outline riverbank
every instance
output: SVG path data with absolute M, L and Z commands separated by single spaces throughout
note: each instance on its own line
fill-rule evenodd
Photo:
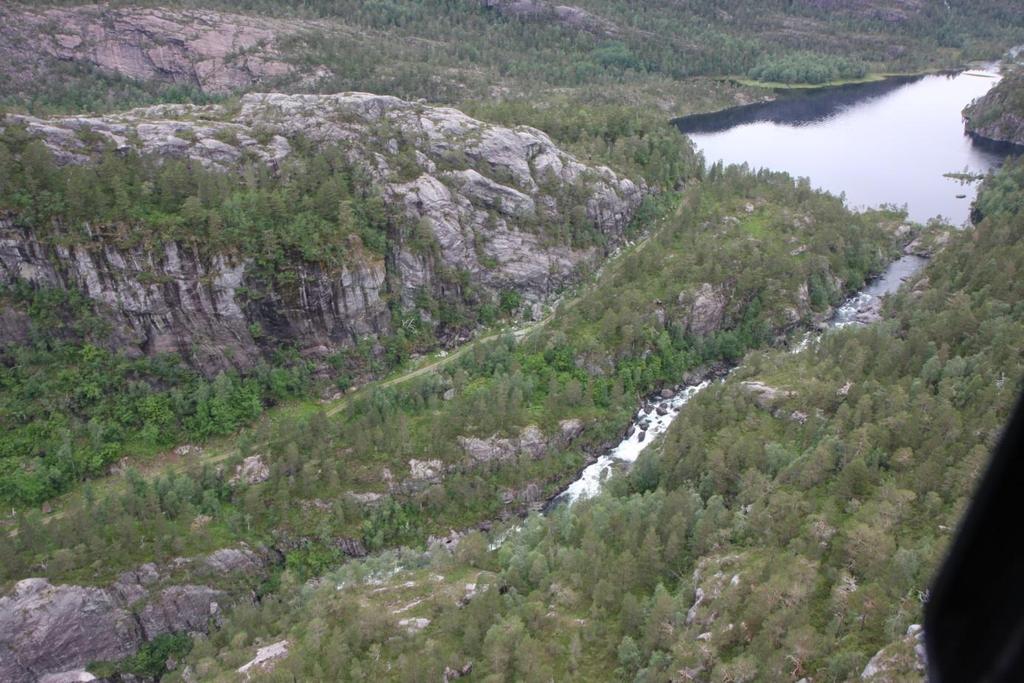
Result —
M 896 78 L 914 78 L 939 74 L 954 74 L 969 69 L 969 65 L 959 67 L 941 67 L 911 71 L 876 72 L 868 74 L 862 78 L 848 79 L 840 79 L 819 83 L 789 83 L 773 81 L 759 81 L 754 79 L 739 77 L 730 77 L 722 80 L 737 86 L 759 88 L 784 92 L 789 91 L 797 91 L 816 90 L 851 85 L 879 82 Z

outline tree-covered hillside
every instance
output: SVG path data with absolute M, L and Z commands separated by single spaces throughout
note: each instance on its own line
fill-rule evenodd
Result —
M 607 494 L 545 517 L 533 517 L 494 550 L 478 534 L 469 534 L 452 555 L 442 549 L 429 556 L 387 556 L 330 574 L 321 582 L 288 589 L 256 608 L 239 610 L 224 628 L 192 650 L 190 672 L 223 681 L 261 645 L 287 638 L 291 650 L 263 680 L 302 678 L 428 680 L 468 666 L 476 680 L 623 680 L 664 681 L 849 680 L 859 678 L 872 657 L 871 680 L 915 680 L 921 677 L 914 636 L 927 586 L 1013 404 L 1024 376 L 1019 343 L 1024 323 L 1018 272 L 1024 259 L 1020 232 L 1024 163 L 1016 161 L 989 181 L 979 201 L 985 219 L 960 235 L 887 304 L 883 323 L 829 333 L 811 349 L 798 353 L 756 351 L 746 355 L 740 370 L 691 401 L 661 445 L 646 452 L 630 474 L 610 481 Z M 769 403 L 749 383 L 760 382 L 778 390 Z
M 86 456 L 105 465 L 121 455 L 187 438 L 229 433 L 260 412 L 260 397 L 272 402 L 299 395 L 310 382 L 302 364 L 262 369 L 245 379 L 226 374 L 209 383 L 185 372 L 171 359 L 128 361 L 87 346 L 49 341 L 43 336 L 8 352 L 3 405 L 11 425 L 3 462 L 3 493 L 11 503 L 32 503 L 74 486 L 79 492 L 60 501 L 53 519 L 25 510 L 13 522 L 17 535 L 0 541 L 9 551 L 2 578 L 10 581 L 41 565 L 50 579 L 101 583 L 135 563 L 212 550 L 232 541 L 296 546 L 288 561 L 304 577 L 342 560 L 339 539 L 356 539 L 370 550 L 423 542 L 428 535 L 508 516 L 546 499 L 573 476 L 587 457 L 617 436 L 641 397 L 686 375 L 737 361 L 746 350 L 780 343 L 810 326 L 888 261 L 901 239 L 901 215 L 884 212 L 852 214 L 837 200 L 785 175 L 715 168 L 700 188 L 663 197 L 651 216 L 651 236 L 605 267 L 594 283 L 558 307 L 550 320 L 520 340 L 511 334 L 480 344 L 436 372 L 393 387 L 372 385 L 352 396 L 323 406 L 312 401 L 271 411 L 267 420 L 178 467 L 136 455 L 120 465 L 129 472 L 81 487 L 79 479 L 96 474 Z M 268 470 L 267 481 L 245 486 L 234 477 L 245 459 L 256 456 Z M 521 446 L 509 457 L 495 439 L 515 439 Z M 484 452 L 478 456 L 465 439 L 481 439 Z M 160 476 L 140 477 L 133 468 L 155 469 Z M 200 532 L 187 531 L 199 516 L 206 519 Z M 711 310 L 695 298 L 710 290 Z M 59 393 L 74 384 L 70 405 Z M 147 381 L 164 391 L 145 391 Z
M 1024 66 L 1018 65 L 1006 73 L 1000 82 L 993 87 L 987 94 L 969 105 L 963 112 L 967 131 L 976 137 L 997 143 L 1006 143 L 1024 147 Z
M 617 0 L 587 0 L 564 6 L 542 0 L 468 0 L 266 2 L 258 0 L 175 1 L 119 3 L 97 8 L 72 2 L 31 2 L 3 8 L 0 53 L 7 57 L 9 85 L 0 92 L 4 105 L 36 111 L 108 109 L 130 103 L 218 97 L 241 90 L 268 89 L 303 92 L 335 92 L 354 89 L 441 102 L 568 96 L 578 102 L 645 103 L 680 115 L 766 94 L 711 79 L 748 79 L 813 84 L 879 73 L 954 67 L 972 59 L 992 59 L 1023 38 L 1020 4 L 1006 0 L 991 2 L 740 2 L 634 3 Z M 236 46 L 227 52 L 209 49 L 220 40 Z M 41 49 L 25 50 L 38 35 Z
M 920 619 L 929 584 L 1023 382 L 1024 159 L 985 177 L 968 228 L 913 224 L 899 207 L 850 211 L 844 197 L 813 190 L 815 179 L 706 161 L 670 118 L 773 98 L 793 89 L 966 67 L 1024 42 L 1024 5 L 1017 0 L 647 0 L 110 0 L 18 0 L 0 8 L 0 680 L 208 681 L 606 681 L 730 683 L 921 680 Z M 902 254 L 929 264 L 856 324 L 837 329 L 836 310 Z M 965 111 L 970 130 L 996 140 L 1020 123 L 1019 71 Z M 631 466 L 617 459 L 595 497 L 557 506 L 554 498 L 624 438 L 649 445 Z

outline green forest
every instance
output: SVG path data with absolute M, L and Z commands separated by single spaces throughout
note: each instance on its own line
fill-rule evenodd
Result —
M 138 561 L 214 549 L 231 537 L 270 543 L 274 533 L 303 533 L 315 528 L 324 547 L 335 537 L 358 537 L 371 548 L 423 542 L 427 535 L 500 515 L 500 491 L 542 480 L 549 492 L 574 471 L 587 451 L 615 436 L 638 398 L 694 370 L 741 359 L 747 350 L 773 344 L 780 334 L 798 333 L 882 267 L 893 255 L 900 216 L 886 213 L 852 214 L 839 201 L 785 175 L 715 166 L 698 190 L 662 197 L 656 212 L 661 224 L 642 247 L 618 260 L 547 326 L 518 344 L 510 336 L 479 346 L 439 374 L 389 390 L 369 386 L 330 420 L 311 400 L 291 417 L 262 422 L 238 436 L 226 467 L 196 465 L 187 472 L 170 472 L 153 481 L 130 474 L 128 491 L 89 486 L 64 504 L 63 520 L 40 525 L 39 513 L 25 509 L 3 572 L 10 579 L 58 548 L 65 561 L 46 564 L 53 579 L 98 582 Z M 58 346 L 42 337 L 34 346 L 13 349 L 4 373 L 6 413 L 21 422 L 5 445 L 4 494 L 13 503 L 37 503 L 108 467 L 126 452 L 152 453 L 171 444 L 230 434 L 257 417 L 264 406 L 304 396 L 312 385 L 307 366 L 293 358 L 243 377 L 222 375 L 210 383 L 171 359 L 130 361 L 72 341 Z M 555 458 L 467 472 L 419 495 L 398 497 L 391 507 L 367 511 L 344 500 L 344 491 L 381 491 L 381 467 L 400 472 L 410 458 L 459 461 L 458 437 L 514 433 L 534 423 L 550 434 L 567 418 L 586 421 L 583 440 Z M 728 306 L 720 330 L 697 337 L 683 325 L 679 292 L 705 282 L 729 286 Z M 236 464 L 256 451 L 268 457 L 272 480 L 255 487 L 239 487 L 228 482 Z M 800 320 L 788 316 L 806 282 L 820 282 Z M 295 500 L 338 500 L 331 513 L 295 507 Z M 198 514 L 214 518 L 201 535 L 184 531 Z M 25 467 L 41 451 L 43 466 Z M 67 390 L 71 403 L 53 404 Z M 792 256 L 794 241 L 808 248 Z M 441 398 L 452 387 L 456 397 L 446 401 Z M 749 202 L 761 208 L 747 215 Z
M 65 614 L 92 621 L 91 605 L 123 602 L 125 630 L 139 629 L 158 611 L 169 625 L 116 656 L 82 660 L 80 669 L 112 683 L 226 681 L 441 681 L 830 682 L 857 680 L 878 652 L 888 680 L 922 680 L 915 638 L 931 583 L 1024 383 L 1024 158 L 1012 157 L 988 175 L 946 174 L 979 185 L 968 225 L 915 224 L 904 205 L 857 210 L 807 177 L 707 160 L 670 120 L 790 95 L 797 89 L 966 68 L 1024 42 L 1024 9 L 1018 1 L 697 0 L 686 2 L 447 0 L 115 0 L 95 9 L 97 26 L 130 33 L 159 72 L 149 80 L 101 70 L 88 61 L 113 44 L 71 55 L 15 30 L 25 13 L 83 9 L 78 0 L 34 0 L 0 6 L 0 573 L 0 657 L 31 645 L 66 587 L 88 597 Z M 174 46 L 207 40 L 166 28 L 172 15 L 207 28 L 224 19 L 263 21 L 274 37 L 220 57 L 258 65 L 278 59 L 288 68 L 216 91 L 177 76 L 154 35 L 168 29 Z M 142 297 L 151 285 L 217 299 L 217 260 L 242 265 L 220 336 L 198 327 L 177 347 L 159 334 L 165 311 Z M 359 91 L 408 99 L 399 113 L 367 97 L 289 130 L 284 105 L 243 118 L 247 92 L 336 93 Z M 928 258 L 868 323 L 835 327 L 836 309 L 907 253 Z M 633 464 L 616 463 L 596 496 L 567 505 L 551 501 L 633 427 L 650 443 Z M 1016 124 L 1024 87 L 1020 69 L 963 112 L 968 125 Z M 103 291 L 101 267 L 75 283 L 68 264 L 83 254 L 132 259 L 130 289 Z M 636 411 L 701 384 L 665 434 L 651 438 Z M 242 549 L 266 561 L 250 574 L 210 571 L 211 553 Z M 252 357 L 202 363 L 209 339 L 251 345 Z M 209 590 L 198 628 L 171 616 L 190 607 L 177 588 Z M 178 278 L 162 261 L 170 249 L 190 254 L 199 275 Z M 62 647 L 104 638 L 56 620 Z M 286 641 L 287 656 L 240 671 L 263 648 Z M 455 215 L 446 236 L 427 217 L 431 201 Z M 442 257 L 442 240 L 470 255 L 452 267 Z M 348 284 L 359 268 L 381 275 L 370 287 Z M 167 129 L 167 141 L 141 140 L 140 126 Z M 133 27 L 121 12 L 148 13 L 149 28 Z M 532 207 L 521 214 L 507 209 L 506 196 Z M 34 613 L 14 614 L 27 594 Z M 507 262 L 484 247 L 503 243 Z
M 9 431 L 0 448 L 0 500 L 17 505 L 39 504 L 73 487 L 77 482 L 103 475 L 125 455 L 152 456 L 185 441 L 199 442 L 232 434 L 281 401 L 312 397 L 329 385 L 344 391 L 356 380 L 378 377 L 403 366 L 414 353 L 433 350 L 445 334 L 505 323 L 518 312 L 517 292 L 489 301 L 462 284 L 462 300 L 420 300 L 437 323 L 425 323 L 421 312 L 392 303 L 392 315 L 406 322 L 376 350 L 368 338 L 331 356 L 329 368 L 315 368 L 286 340 L 257 337 L 271 349 L 265 362 L 242 376 L 236 372 L 204 377 L 183 358 L 169 354 L 144 358 L 128 357 L 110 348 L 111 326 L 101 307 L 77 290 L 39 289 L 17 281 L 0 289 L 0 303 L 25 311 L 32 322 L 28 340 L 0 349 L 1 407 Z M 337 272 L 351 261 L 384 259 L 399 241 L 414 239 L 433 250 L 438 246 L 378 196 L 366 175 L 346 160 L 341 147 L 318 148 L 299 137 L 290 140 L 293 152 L 274 174 L 260 160 L 245 160 L 240 171 L 215 170 L 184 161 L 116 153 L 84 132 L 80 134 L 97 146 L 93 165 L 59 165 L 48 148 L 16 125 L 0 133 L 0 208 L 42 244 L 96 248 L 102 243 L 126 249 L 176 244 L 207 259 L 225 254 L 250 260 L 264 289 L 293 287 L 302 268 Z M 664 122 L 614 106 L 574 113 L 555 132 L 583 157 L 613 163 L 659 187 L 680 187 L 703 171 L 689 143 Z M 565 225 L 548 222 L 534 226 L 551 240 L 590 244 L 604 239 L 592 224 Z M 520 118 L 540 125 L 554 121 L 556 114 L 519 104 L 491 105 L 486 112 L 497 121 Z M 675 201 L 668 195 L 635 219 L 636 231 Z M 877 262 L 857 263 L 861 273 Z M 247 292 L 254 301 L 262 292 Z
M 711 79 L 753 78 L 757 80 L 813 84 L 859 77 L 865 73 L 908 72 L 952 67 L 969 60 L 998 58 L 1006 46 L 1023 40 L 1020 4 L 1009 0 L 911 4 L 892 11 L 843 1 L 835 9 L 816 2 L 750 2 L 625 3 L 618 0 L 589 0 L 572 5 L 588 14 L 576 23 L 556 19 L 548 5 L 537 1 L 535 12 L 516 12 L 511 2 L 305 0 L 285 2 L 265 0 L 146 0 L 112 4 L 116 7 L 149 6 L 210 9 L 322 23 L 288 35 L 282 50 L 287 61 L 301 67 L 325 67 L 332 75 L 315 83 L 316 92 L 359 90 L 448 103 L 488 101 L 499 91 L 502 99 L 570 97 L 575 102 L 635 104 L 638 100 L 677 115 L 727 105 L 734 92 Z M 108 110 L 150 102 L 209 101 L 211 97 L 185 84 L 156 85 L 100 73 L 83 64 L 58 62 L 52 66 L 60 78 L 32 80 L 0 99 L 0 104 L 35 112 Z M 262 88 L 307 91 L 311 86 L 283 78 Z M 76 1 L 32 1 L 30 7 L 74 6 Z
M 197 672 L 213 680 L 247 659 L 250 644 L 288 638 L 294 650 L 265 680 L 390 678 L 426 681 L 469 661 L 478 680 L 671 680 L 680 670 L 713 681 L 857 678 L 868 657 L 919 620 L 922 596 L 1021 386 L 1023 366 L 1014 342 L 1024 330 L 1020 283 L 1005 277 L 1024 256 L 1020 232 L 1024 163 L 1017 162 L 997 175 L 979 200 L 986 216 L 973 230 L 959 234 L 926 270 L 927 286 L 906 288 L 887 304 L 883 323 L 831 333 L 807 352 L 752 351 L 738 372 L 693 399 L 660 446 L 648 450 L 628 476 L 611 480 L 607 495 L 545 517 L 533 516 L 497 550 L 488 551 L 485 539 L 471 533 L 452 556 L 443 550 L 420 557 L 387 555 L 328 574 L 326 585 L 295 585 L 255 608 L 237 610 L 228 625 L 197 645 L 190 656 Z M 421 634 L 394 638 L 404 628 L 380 606 L 400 605 L 420 595 L 430 627 Z M 742 384 L 756 379 L 791 391 L 775 411 L 759 406 Z M 913 678 L 912 647 L 892 653 L 903 658 L 908 678 Z M 399 567 L 386 592 L 374 588 L 373 576 L 389 575 Z M 464 606 L 457 599 L 467 580 L 477 595 Z M 798 409 L 810 417 L 805 421 L 791 419 Z M 694 607 L 697 587 L 705 597 Z

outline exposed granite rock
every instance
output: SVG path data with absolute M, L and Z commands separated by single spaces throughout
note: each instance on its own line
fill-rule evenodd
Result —
M 496 434 L 486 439 L 461 436 L 456 438 L 467 457 L 460 463 L 446 463 L 439 459 L 409 459 L 410 475 L 396 483 L 391 477 L 387 479 L 392 492 L 414 494 L 442 482 L 449 471 L 512 463 L 521 458 L 541 459 L 547 457 L 553 448 L 566 448 L 581 435 L 586 426 L 580 419 L 568 419 L 560 422 L 557 430 L 548 436 L 536 425 L 523 426 L 515 437 L 501 437 Z M 507 505 L 516 500 L 533 504 L 540 499 L 541 491 L 539 487 L 529 485 L 522 491 L 506 492 Z M 364 498 L 356 500 L 370 505 L 380 502 L 381 494 L 358 494 Z M 354 499 L 357 494 L 349 494 Z
M 945 247 L 951 236 L 950 231 L 943 231 L 933 235 L 923 235 L 916 238 L 905 246 L 903 250 L 904 254 L 920 256 L 924 258 L 931 258 L 938 251 Z
M 289 640 L 282 640 L 272 644 L 258 649 L 254 658 L 237 669 L 237 672 L 244 675 L 248 678 L 251 672 L 257 672 L 266 673 L 272 671 L 276 661 L 288 655 L 289 647 Z
M 567 446 L 582 433 L 584 426 L 582 422 L 574 419 L 561 421 L 557 436 L 549 440 L 536 425 L 529 425 L 522 428 L 518 436 L 505 438 L 495 435 L 486 439 L 471 437 L 458 437 L 459 442 L 473 464 L 510 461 L 523 456 L 539 459 L 545 457 L 552 446 L 563 448 Z
M 466 532 L 451 529 L 448 535 L 444 536 L 429 536 L 426 547 L 431 548 L 438 547 L 453 552 L 458 546 Z
M 584 429 L 584 424 L 582 420 L 578 419 L 567 419 L 559 422 L 559 431 L 563 447 L 567 445 L 580 436 Z
M 206 585 L 162 585 L 184 567 L 195 567 L 219 578 L 229 575 L 248 575 L 253 586 L 264 579 L 270 559 L 246 549 L 224 549 L 204 558 L 184 559 L 162 569 L 150 563 L 122 574 L 114 583 L 105 588 L 52 584 L 44 578 L 29 578 L 18 582 L 8 594 L 0 598 L 0 680 L 12 683 L 29 683 L 39 680 L 61 681 L 92 680 L 81 676 L 83 667 L 93 661 L 122 659 L 134 653 L 145 641 L 168 632 L 205 632 L 219 617 L 222 607 L 232 600 L 230 592 Z
M 375 492 L 348 492 L 344 495 L 361 505 L 368 506 L 374 506 L 380 504 L 384 497 L 384 494 Z
M 334 545 L 348 557 L 359 558 L 366 557 L 368 552 L 363 544 L 360 540 L 352 538 L 339 538 L 334 540 Z
M 450 683 L 450 681 L 468 676 L 472 673 L 473 667 L 473 662 L 468 662 L 461 667 L 455 668 L 448 666 L 445 667 L 442 678 L 442 683 Z M 474 586 L 474 593 L 475 591 L 475 584 Z
M 94 675 L 83 669 L 76 669 L 78 670 L 67 671 L 54 674 L 48 674 L 39 678 L 38 683 L 79 683 L 98 680 Z
M 385 271 L 383 260 L 368 260 L 332 274 L 312 264 L 300 266 L 298 291 L 288 296 L 273 290 L 263 301 L 247 302 L 241 291 L 263 289 L 246 274 L 250 264 L 219 256 L 209 259 L 174 242 L 155 252 L 139 247 L 126 251 L 99 243 L 69 247 L 45 243 L 9 218 L 0 220 L 0 282 L 23 280 L 39 286 L 81 290 L 97 303 L 114 328 L 107 345 L 130 355 L 177 353 L 208 375 L 230 367 L 248 368 L 260 361 L 263 352 L 252 335 L 255 325 L 266 339 L 295 342 L 303 351 L 353 345 L 360 337 L 389 330 L 390 316 L 383 298 Z
M 254 574 L 264 569 L 267 560 L 248 548 L 226 548 L 214 552 L 203 559 L 202 563 L 208 571 L 214 574 L 224 574 L 233 573 Z
M 688 332 L 695 336 L 705 336 L 719 329 L 723 322 L 728 298 L 723 287 L 717 287 L 709 283 L 702 283 L 696 290 L 681 292 L 678 298 L 678 304 L 684 308 L 685 327 Z
M 230 482 L 243 482 L 250 485 L 265 482 L 270 478 L 270 470 L 260 455 L 253 455 L 243 459 L 242 463 L 238 465 Z
M 790 398 L 795 395 L 794 392 L 770 386 L 758 381 L 745 381 L 740 383 L 740 387 L 751 395 L 755 403 L 761 408 L 767 410 L 773 408 L 778 401 Z
M 138 614 L 138 620 L 143 640 L 149 640 L 161 634 L 177 632 L 206 632 L 212 623 L 218 623 L 221 611 L 220 603 L 228 597 L 225 592 L 205 586 L 184 585 L 169 587 L 152 596 Z
M 999 143 L 1005 143 L 1024 146 L 1024 66 L 1008 74 L 985 95 L 979 98 L 966 107 L 963 112 L 967 132 L 975 136 Z
M 582 267 L 596 265 L 606 254 L 600 249 L 553 242 L 542 228 L 582 213 L 615 249 L 645 190 L 604 167 L 587 166 L 557 148 L 543 132 L 527 127 L 508 128 L 482 123 L 458 111 L 364 93 L 328 95 L 244 95 L 238 107 L 162 105 L 101 117 L 69 116 L 48 119 L 8 115 L 0 126 L 21 125 L 44 141 L 60 164 L 90 163 L 103 140 L 121 151 L 185 159 L 230 173 L 242 157 L 263 159 L 272 169 L 293 151 L 288 139 L 299 134 L 318 145 L 340 145 L 351 162 L 365 170 L 375 190 L 396 209 L 389 253 L 382 258 L 354 245 L 347 264 L 330 270 L 317 263 L 295 262 L 296 285 L 281 290 L 244 257 L 204 253 L 196 247 L 172 242 L 160 248 L 120 248 L 97 234 L 87 241 L 40 237 L 22 226 L 15 215 L 0 216 L 0 281 L 24 280 L 42 287 L 78 288 L 96 302 L 113 328 L 107 344 L 133 355 L 175 352 L 208 375 L 227 368 L 249 368 L 278 346 L 295 344 L 306 357 L 323 358 L 364 338 L 392 333 L 388 298 L 396 295 L 406 308 L 414 308 L 422 292 L 441 300 L 462 294 L 445 279 L 462 272 L 485 299 L 514 288 L 532 306 L 575 280 Z M 21 319 L 4 314 L 0 342 L 24 336 Z M 411 225 L 427 230 L 437 249 L 425 249 L 404 236 Z M 409 170 L 395 154 L 410 150 L 420 175 L 409 179 Z M 71 226 L 56 225 L 53 234 L 71 233 Z
M 878 683 L 891 683 L 919 678 L 924 675 L 927 667 L 927 659 L 924 641 L 924 631 L 920 625 L 914 623 L 908 627 L 905 637 L 884 647 L 871 658 L 862 672 L 861 679 Z
M 410 459 L 409 462 L 411 480 L 420 481 L 436 481 L 440 479 L 444 472 L 445 468 L 444 464 L 441 460 L 435 459 L 426 460 Z
M 153 81 L 194 87 L 208 93 L 223 93 L 296 75 L 296 68 L 286 61 L 278 49 L 283 38 L 320 27 L 318 23 L 198 10 L 169 10 L 157 8 L 119 7 L 97 4 L 68 7 L 36 8 L 23 5 L 0 7 L 0 64 L 0 70 L 15 87 L 27 79 L 45 77 L 48 67 L 57 61 L 88 65 L 107 73 L 120 75 L 138 81 Z
M 398 621 L 398 625 L 406 630 L 409 635 L 412 635 L 424 629 L 431 624 L 431 620 L 423 617 L 417 617 L 415 618 L 405 618 Z
M 32 578 L 18 582 L 10 594 L 0 600 L 0 679 L 12 683 L 32 683 L 43 674 L 62 672 L 83 667 L 90 661 L 122 659 L 134 652 L 143 641 L 139 624 L 115 596 L 105 589 L 73 586 L 53 586 L 46 579 Z
M 739 579 L 738 569 L 742 566 L 743 556 L 739 555 L 707 556 L 700 560 L 693 573 L 692 579 L 694 587 L 694 602 L 688 610 L 685 622 L 687 626 L 695 625 L 704 628 L 714 625 L 718 615 L 718 611 L 713 603 L 721 597 L 724 592 L 738 585 Z

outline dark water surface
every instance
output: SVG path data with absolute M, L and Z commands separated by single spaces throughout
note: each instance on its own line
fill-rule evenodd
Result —
M 906 206 L 912 220 L 923 222 L 939 214 L 957 226 L 966 222 L 977 185 L 943 177 L 943 173 L 964 171 L 983 173 L 1000 164 L 1009 150 L 976 143 L 964 132 L 961 109 L 990 89 L 999 79 L 994 71 L 972 71 L 955 74 L 890 79 L 886 81 L 800 92 L 770 103 L 752 105 L 676 120 L 676 125 L 693 140 L 709 162 L 746 163 L 755 168 L 767 168 L 809 178 L 814 186 L 836 194 L 844 193 L 851 209 L 889 205 Z

